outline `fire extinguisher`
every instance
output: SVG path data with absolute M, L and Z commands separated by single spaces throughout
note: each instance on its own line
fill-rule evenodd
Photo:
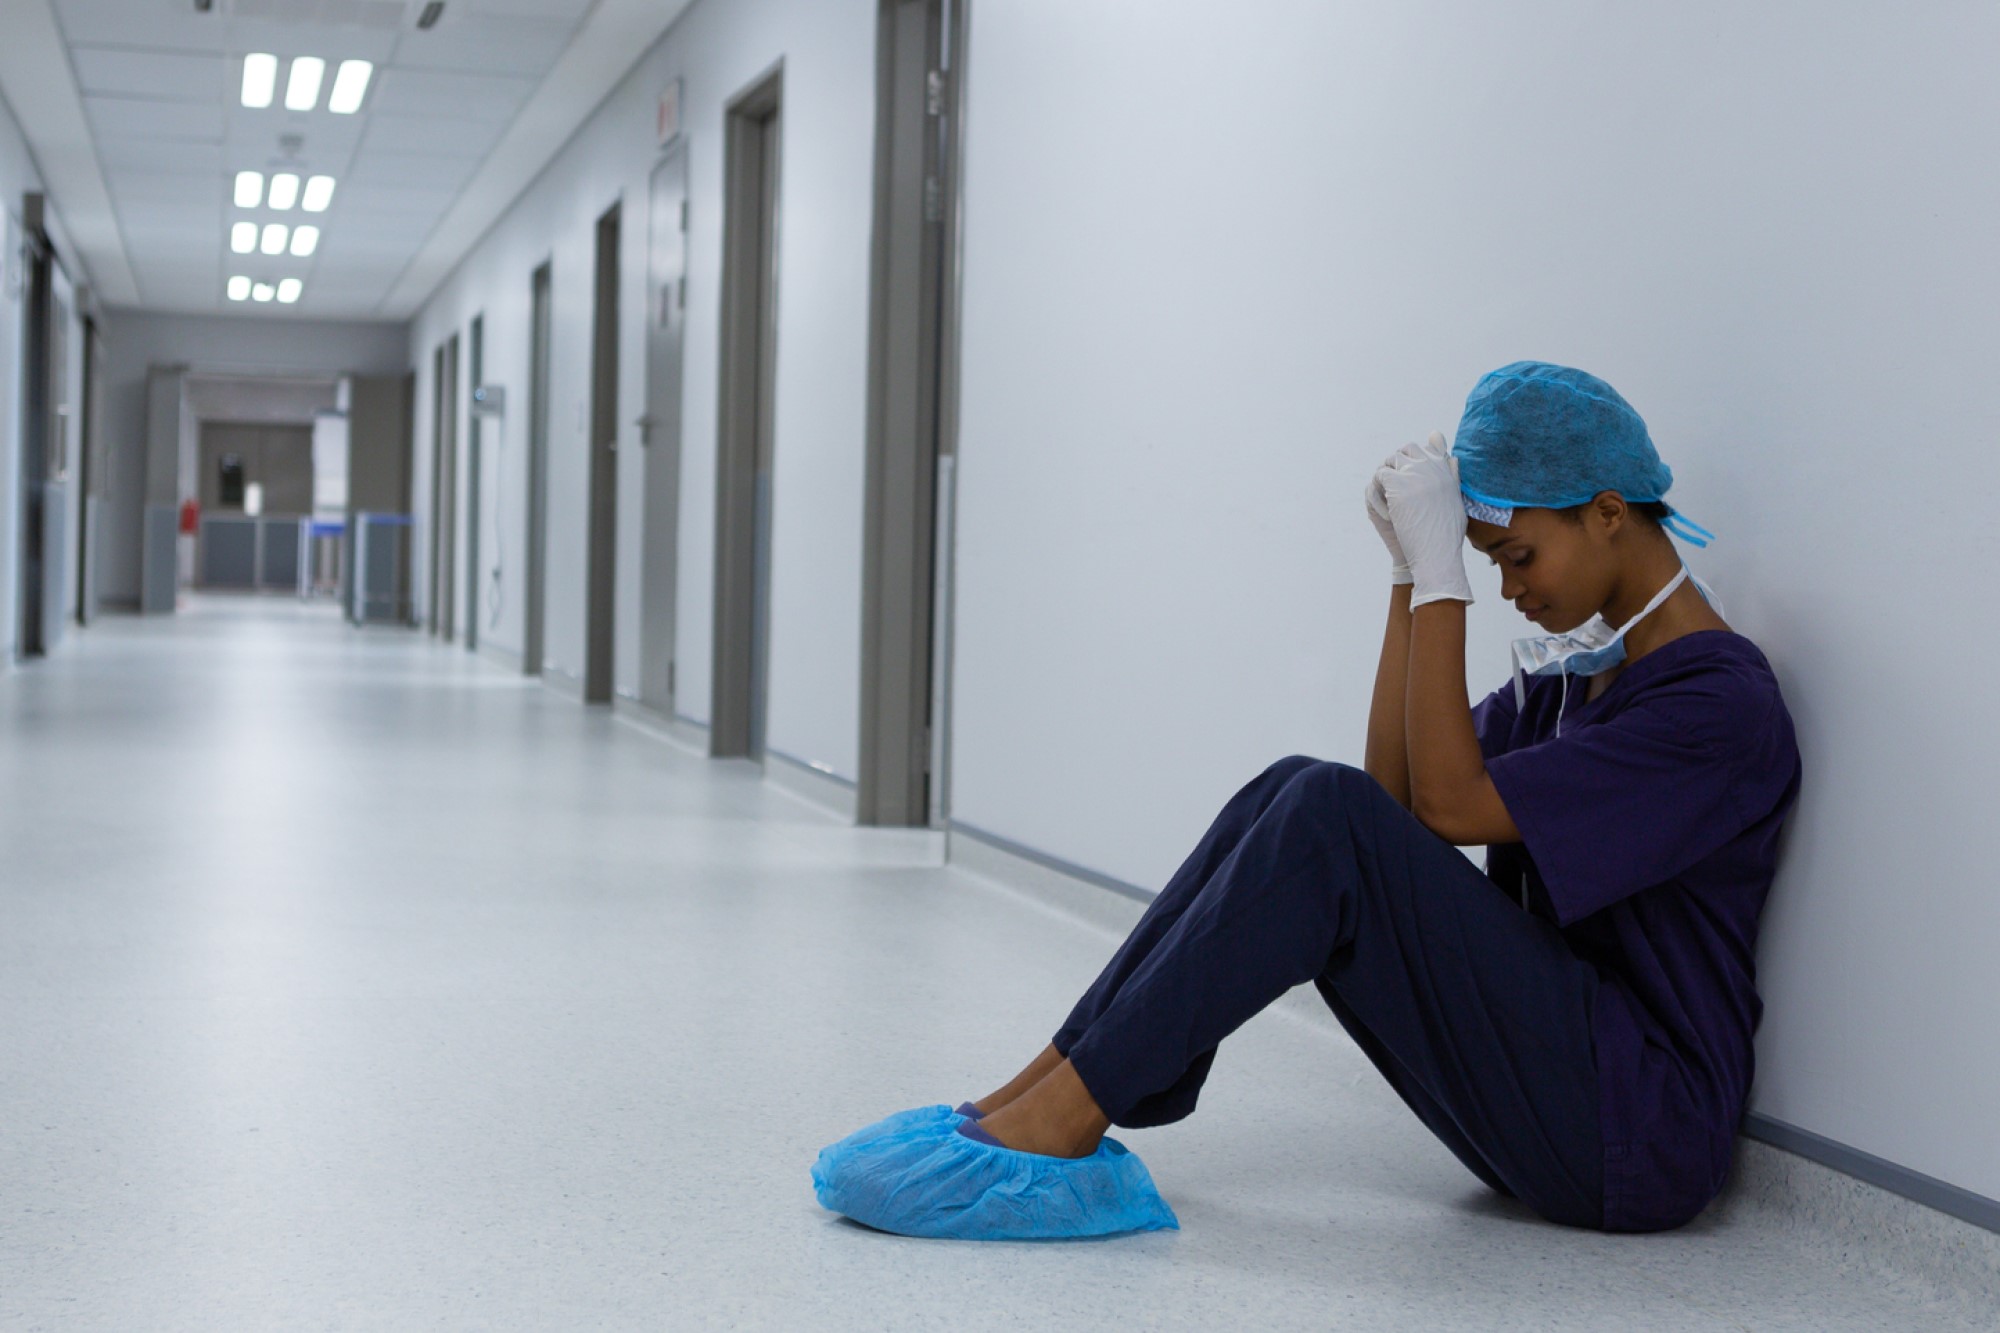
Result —
M 183 500 L 179 513 L 179 532 L 183 535 L 196 535 L 199 528 L 199 504 L 197 499 L 191 497 Z

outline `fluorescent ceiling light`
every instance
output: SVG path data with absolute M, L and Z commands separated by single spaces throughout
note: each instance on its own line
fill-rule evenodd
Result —
M 264 254 L 275 255 L 283 253 L 286 248 L 289 229 L 285 224 L 268 224 L 263 228 L 261 249 Z
M 263 193 L 263 174 L 256 171 L 239 171 L 235 177 L 234 200 L 236 206 L 242 208 L 256 208 L 261 201 Z
M 285 278 L 279 282 L 276 291 L 276 297 L 279 302 L 288 304 L 296 302 L 302 294 L 302 281 L 297 278 Z
M 329 98 L 328 111 L 338 114 L 352 114 L 359 110 L 372 74 L 372 64 L 364 60 L 345 60 L 339 66 Z
M 272 300 L 275 294 L 273 286 L 268 283 L 256 283 L 251 290 L 252 299 L 258 302 L 268 302 Z
M 242 301 L 248 299 L 251 293 L 251 280 L 246 276 L 237 275 L 230 278 L 227 285 L 227 291 L 228 299 L 232 301 Z
M 298 257 L 308 257 L 314 253 L 320 236 L 319 228 L 311 225 L 300 225 L 294 229 L 291 241 L 291 254 Z
M 328 208 L 335 186 L 334 178 L 326 175 L 317 175 L 309 178 L 304 187 L 302 206 L 306 212 L 323 212 Z
M 230 241 L 232 251 L 239 254 L 251 253 L 256 247 L 258 238 L 258 227 L 255 222 L 241 221 L 232 225 Z
M 302 56 L 293 59 L 285 97 L 285 108 L 294 111 L 310 111 L 317 103 L 326 63 L 320 57 Z
M 265 108 L 271 105 L 274 93 L 278 61 L 276 55 L 265 53 L 255 53 L 245 56 L 241 97 L 244 107 Z
M 291 209 L 298 200 L 300 183 L 298 175 L 289 173 L 278 173 L 271 177 L 269 189 L 268 205 L 272 210 L 283 211 Z

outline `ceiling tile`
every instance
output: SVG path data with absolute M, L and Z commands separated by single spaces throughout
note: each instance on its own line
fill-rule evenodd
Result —
M 499 15 L 518 17 L 568 20 L 573 23 L 580 22 L 595 0 L 452 0 L 446 15 L 459 14 Z
M 227 59 L 213 55 L 78 46 L 72 49 L 72 58 L 83 93 L 223 103 L 234 94 L 234 78 Z
M 533 92 L 535 80 L 529 78 L 390 67 L 377 73 L 378 86 L 371 94 L 371 110 L 379 115 L 446 116 L 483 119 L 496 116 L 512 116 Z
M 378 116 L 371 117 L 367 139 L 355 162 L 377 148 L 391 152 L 406 151 L 420 147 L 425 154 L 464 156 L 476 160 L 483 159 L 507 127 L 503 121 L 436 117 Z
M 109 174 L 107 183 L 112 194 L 122 204 L 128 202 L 167 210 L 212 213 L 218 216 L 227 201 L 219 181 L 213 189 L 204 181 L 179 175 L 128 170 Z
M 224 178 L 223 151 L 220 145 L 189 140 L 144 139 L 119 138 L 99 141 L 98 158 L 109 180 L 127 170 L 199 178 L 188 183 L 192 188 L 205 189 Z
M 188 139 L 217 142 L 222 138 L 223 110 L 220 104 L 86 96 L 83 100 L 88 118 L 100 143 L 115 138 L 155 139 Z
M 349 174 L 349 183 L 357 187 L 388 186 L 407 186 L 437 189 L 448 188 L 455 193 L 477 168 L 478 160 L 470 154 L 445 157 L 412 155 L 370 151 L 359 154 Z
M 452 22 L 449 18 L 431 32 L 409 32 L 398 45 L 392 67 L 481 71 L 491 73 L 542 76 L 567 46 L 576 27 L 573 21 L 480 15 L 473 14 Z
M 134 3 L 130 0 L 59 0 L 55 7 L 59 24 L 72 44 L 214 52 L 219 54 L 229 49 L 225 24 L 220 15 L 196 13 L 191 4 Z

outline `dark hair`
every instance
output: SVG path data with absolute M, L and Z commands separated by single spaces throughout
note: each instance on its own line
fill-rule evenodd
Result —
M 1657 528 L 1662 528 L 1666 520 L 1677 512 L 1664 501 L 1638 502 L 1627 502 L 1629 511 L 1649 521 Z M 1584 512 L 1592 502 L 1586 503 L 1554 511 L 1559 515 L 1574 524 L 1581 525 Z

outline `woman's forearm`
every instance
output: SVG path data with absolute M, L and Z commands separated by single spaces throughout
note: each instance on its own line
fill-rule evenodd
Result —
M 1406 808 L 1412 806 L 1407 747 L 1406 706 L 1412 633 L 1411 586 L 1392 585 L 1389 611 L 1372 698 L 1365 745 L 1364 769 Z

